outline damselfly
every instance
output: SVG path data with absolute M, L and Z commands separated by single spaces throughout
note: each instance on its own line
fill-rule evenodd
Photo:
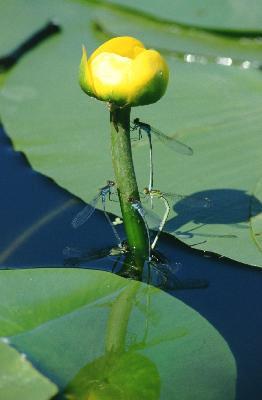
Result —
M 161 233 L 164 227 L 168 217 L 170 211 L 170 207 L 168 202 L 166 198 L 165 197 L 164 193 L 163 193 L 159 190 L 152 189 L 150 190 L 147 188 L 145 188 L 143 192 L 147 195 L 151 197 L 151 199 L 154 197 L 156 197 L 160 199 L 164 204 L 165 208 L 165 212 L 163 217 L 158 228 L 158 230 L 157 234 L 154 239 L 151 245 L 151 246 L 152 251 L 155 247 Z
M 169 213 L 170 209 L 168 202 L 165 198 L 161 193 L 160 191 L 155 191 L 158 198 L 159 198 L 164 202 L 166 209 L 164 216 L 161 221 L 159 225 L 157 234 L 154 239 L 152 243 L 151 244 L 149 229 L 148 224 L 146 218 L 146 214 L 150 211 L 146 211 L 143 207 L 140 201 L 134 199 L 131 203 L 133 208 L 139 213 L 145 224 L 147 232 L 147 234 L 149 242 L 149 260 L 151 260 L 151 250 L 154 250 L 156 244 L 165 224 Z M 153 189 L 152 192 L 154 192 Z M 154 196 L 153 193 L 152 196 Z M 145 189 L 144 192 L 145 194 Z
M 178 278 L 176 273 L 178 268 L 177 265 L 181 263 L 176 263 L 176 265 L 173 265 L 167 262 L 164 263 L 151 261 L 150 263 L 151 273 L 150 283 L 154 285 L 163 289 L 174 290 L 203 289 L 208 287 L 208 282 L 204 279 L 182 279 Z
M 155 247 L 161 233 L 166 223 L 170 210 L 170 205 L 168 199 L 172 200 L 174 202 L 181 201 L 185 201 L 187 206 L 192 208 L 205 208 L 210 207 L 210 200 L 207 198 L 200 198 L 185 196 L 173 193 L 166 193 L 156 189 L 149 190 L 149 188 L 145 188 L 142 193 L 151 198 L 151 202 L 155 198 L 159 198 L 164 204 L 165 208 L 165 212 L 163 217 L 159 225 L 157 234 L 154 239 L 151 245 L 152 251 Z
M 102 264 L 96 264 L 96 268 L 106 270 L 129 278 L 133 277 L 133 270 L 134 264 L 126 261 L 126 259 L 129 253 L 125 248 L 107 248 L 94 251 L 83 251 L 76 248 L 66 247 L 63 251 L 63 255 L 65 256 L 64 265 L 70 267 L 75 266 L 79 266 L 83 263 L 87 263 L 92 262 L 92 269 L 94 266 L 94 261 L 98 262 L 102 262 Z M 142 281 L 160 288 L 168 290 L 180 290 L 204 288 L 208 287 L 208 282 L 203 279 L 193 279 L 181 280 L 176 275 L 178 271 L 183 265 L 179 262 L 174 263 L 171 264 L 162 254 L 160 258 L 160 253 L 156 253 L 152 255 L 152 259 L 145 262 L 144 269 L 142 277 Z M 111 262 L 113 264 L 110 268 Z
M 172 137 L 169 137 L 159 130 L 154 128 L 150 124 L 140 121 L 138 117 L 133 120 L 133 126 L 130 128 L 133 130 L 138 130 L 139 136 L 138 138 L 141 139 L 142 137 L 142 130 L 146 133 L 148 138 L 150 151 L 149 155 L 150 159 L 150 168 L 149 187 L 148 185 L 150 191 L 153 186 L 153 177 L 154 179 L 153 170 L 152 146 L 152 134 L 160 141 L 167 146 L 173 150 L 181 154 L 188 155 L 192 155 L 193 151 L 190 147 L 184 144 Z
M 173 203 L 178 203 L 176 202 L 181 201 L 185 202 L 185 206 L 189 208 L 210 208 L 211 204 L 211 200 L 207 197 L 204 197 L 192 195 L 191 196 L 187 195 L 181 195 L 181 194 L 165 192 L 155 189 L 144 188 L 143 193 L 147 196 L 161 198 L 159 197 L 164 197 L 168 199 L 172 200 Z
M 78 248 L 67 246 L 63 249 L 63 256 L 65 257 L 64 261 L 64 265 L 69 266 L 78 266 L 84 262 L 89 262 L 107 258 L 110 260 L 114 261 L 120 256 L 126 252 L 125 246 L 119 247 L 107 247 L 102 249 L 96 250 L 86 250 L 84 251 Z
M 107 185 L 99 189 L 99 190 L 96 196 L 91 200 L 90 204 L 88 204 L 73 218 L 72 222 L 72 226 L 76 229 L 78 228 L 86 222 L 93 214 L 95 210 L 99 200 L 101 199 L 103 211 L 105 216 L 109 223 L 112 229 L 118 243 L 118 246 L 121 247 L 121 240 L 117 232 L 115 227 L 111 221 L 106 210 L 106 201 L 107 195 L 110 200 L 110 197 L 113 191 L 114 185 L 115 187 L 115 182 L 109 180 L 108 182 L 107 180 Z

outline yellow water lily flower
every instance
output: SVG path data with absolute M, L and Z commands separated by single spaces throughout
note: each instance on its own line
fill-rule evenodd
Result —
M 116 37 L 106 42 L 96 49 L 88 60 L 86 50 L 83 45 L 83 52 L 80 67 L 80 86 L 88 95 L 107 102 L 120 106 L 136 106 L 150 104 L 156 102 L 162 97 L 166 90 L 169 74 L 168 66 L 162 56 L 157 51 L 150 49 L 148 51 L 140 41 L 132 37 Z

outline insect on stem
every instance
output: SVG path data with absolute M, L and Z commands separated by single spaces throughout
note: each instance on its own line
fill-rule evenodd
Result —
M 151 203 L 154 197 L 160 198 L 159 199 L 164 203 L 165 207 L 165 212 L 163 217 L 161 221 L 159 226 L 158 231 L 151 245 L 151 249 L 154 250 L 160 235 L 166 223 L 170 210 L 170 206 L 168 201 L 160 190 L 145 188 L 143 191 L 144 194 L 150 197 Z

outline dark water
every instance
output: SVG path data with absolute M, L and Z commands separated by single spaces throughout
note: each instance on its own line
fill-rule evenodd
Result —
M 71 219 L 85 205 L 72 195 L 59 187 L 51 180 L 32 170 L 22 154 L 13 150 L 12 145 L 2 128 L 0 128 L 0 186 L 1 190 L 0 227 L 0 265 L 1 269 L 10 268 L 65 267 L 64 262 L 63 249 L 67 246 L 78 248 L 82 251 L 95 251 L 116 245 L 111 229 L 102 212 L 96 211 L 88 222 L 76 231 L 71 226 Z M 260 399 L 262 391 L 261 369 L 262 349 L 260 345 L 260 338 L 262 334 L 262 320 L 261 315 L 262 293 L 261 289 L 262 279 L 261 270 L 245 266 L 235 262 L 208 255 L 189 247 L 167 235 L 163 235 L 160 244 L 161 251 L 173 261 L 177 277 L 182 281 L 186 279 L 204 279 L 209 283 L 206 289 L 172 291 L 172 294 L 199 312 L 216 328 L 228 343 L 234 355 L 237 365 L 238 378 L 237 387 L 237 400 Z M 110 271 L 114 265 L 114 260 L 102 258 L 81 264 L 80 266 Z M 117 228 L 122 239 L 124 238 L 121 224 Z

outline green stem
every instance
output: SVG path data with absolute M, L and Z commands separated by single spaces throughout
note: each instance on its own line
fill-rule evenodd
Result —
M 139 288 L 139 282 L 132 281 L 128 285 L 120 294 L 113 303 L 111 308 L 107 326 L 106 337 L 105 345 L 107 353 L 115 352 L 124 352 L 125 350 L 127 330 L 131 312 L 135 302 L 137 292 Z
M 112 157 L 116 183 L 118 189 L 118 193 L 129 249 L 133 252 L 138 269 L 142 270 L 144 262 L 148 258 L 149 246 L 146 227 L 143 220 L 137 211 L 133 209 L 130 199 L 141 201 L 140 200 L 136 179 L 133 163 L 130 138 L 130 113 L 131 109 L 128 107 L 120 109 L 111 107 L 110 115 L 111 131 Z

